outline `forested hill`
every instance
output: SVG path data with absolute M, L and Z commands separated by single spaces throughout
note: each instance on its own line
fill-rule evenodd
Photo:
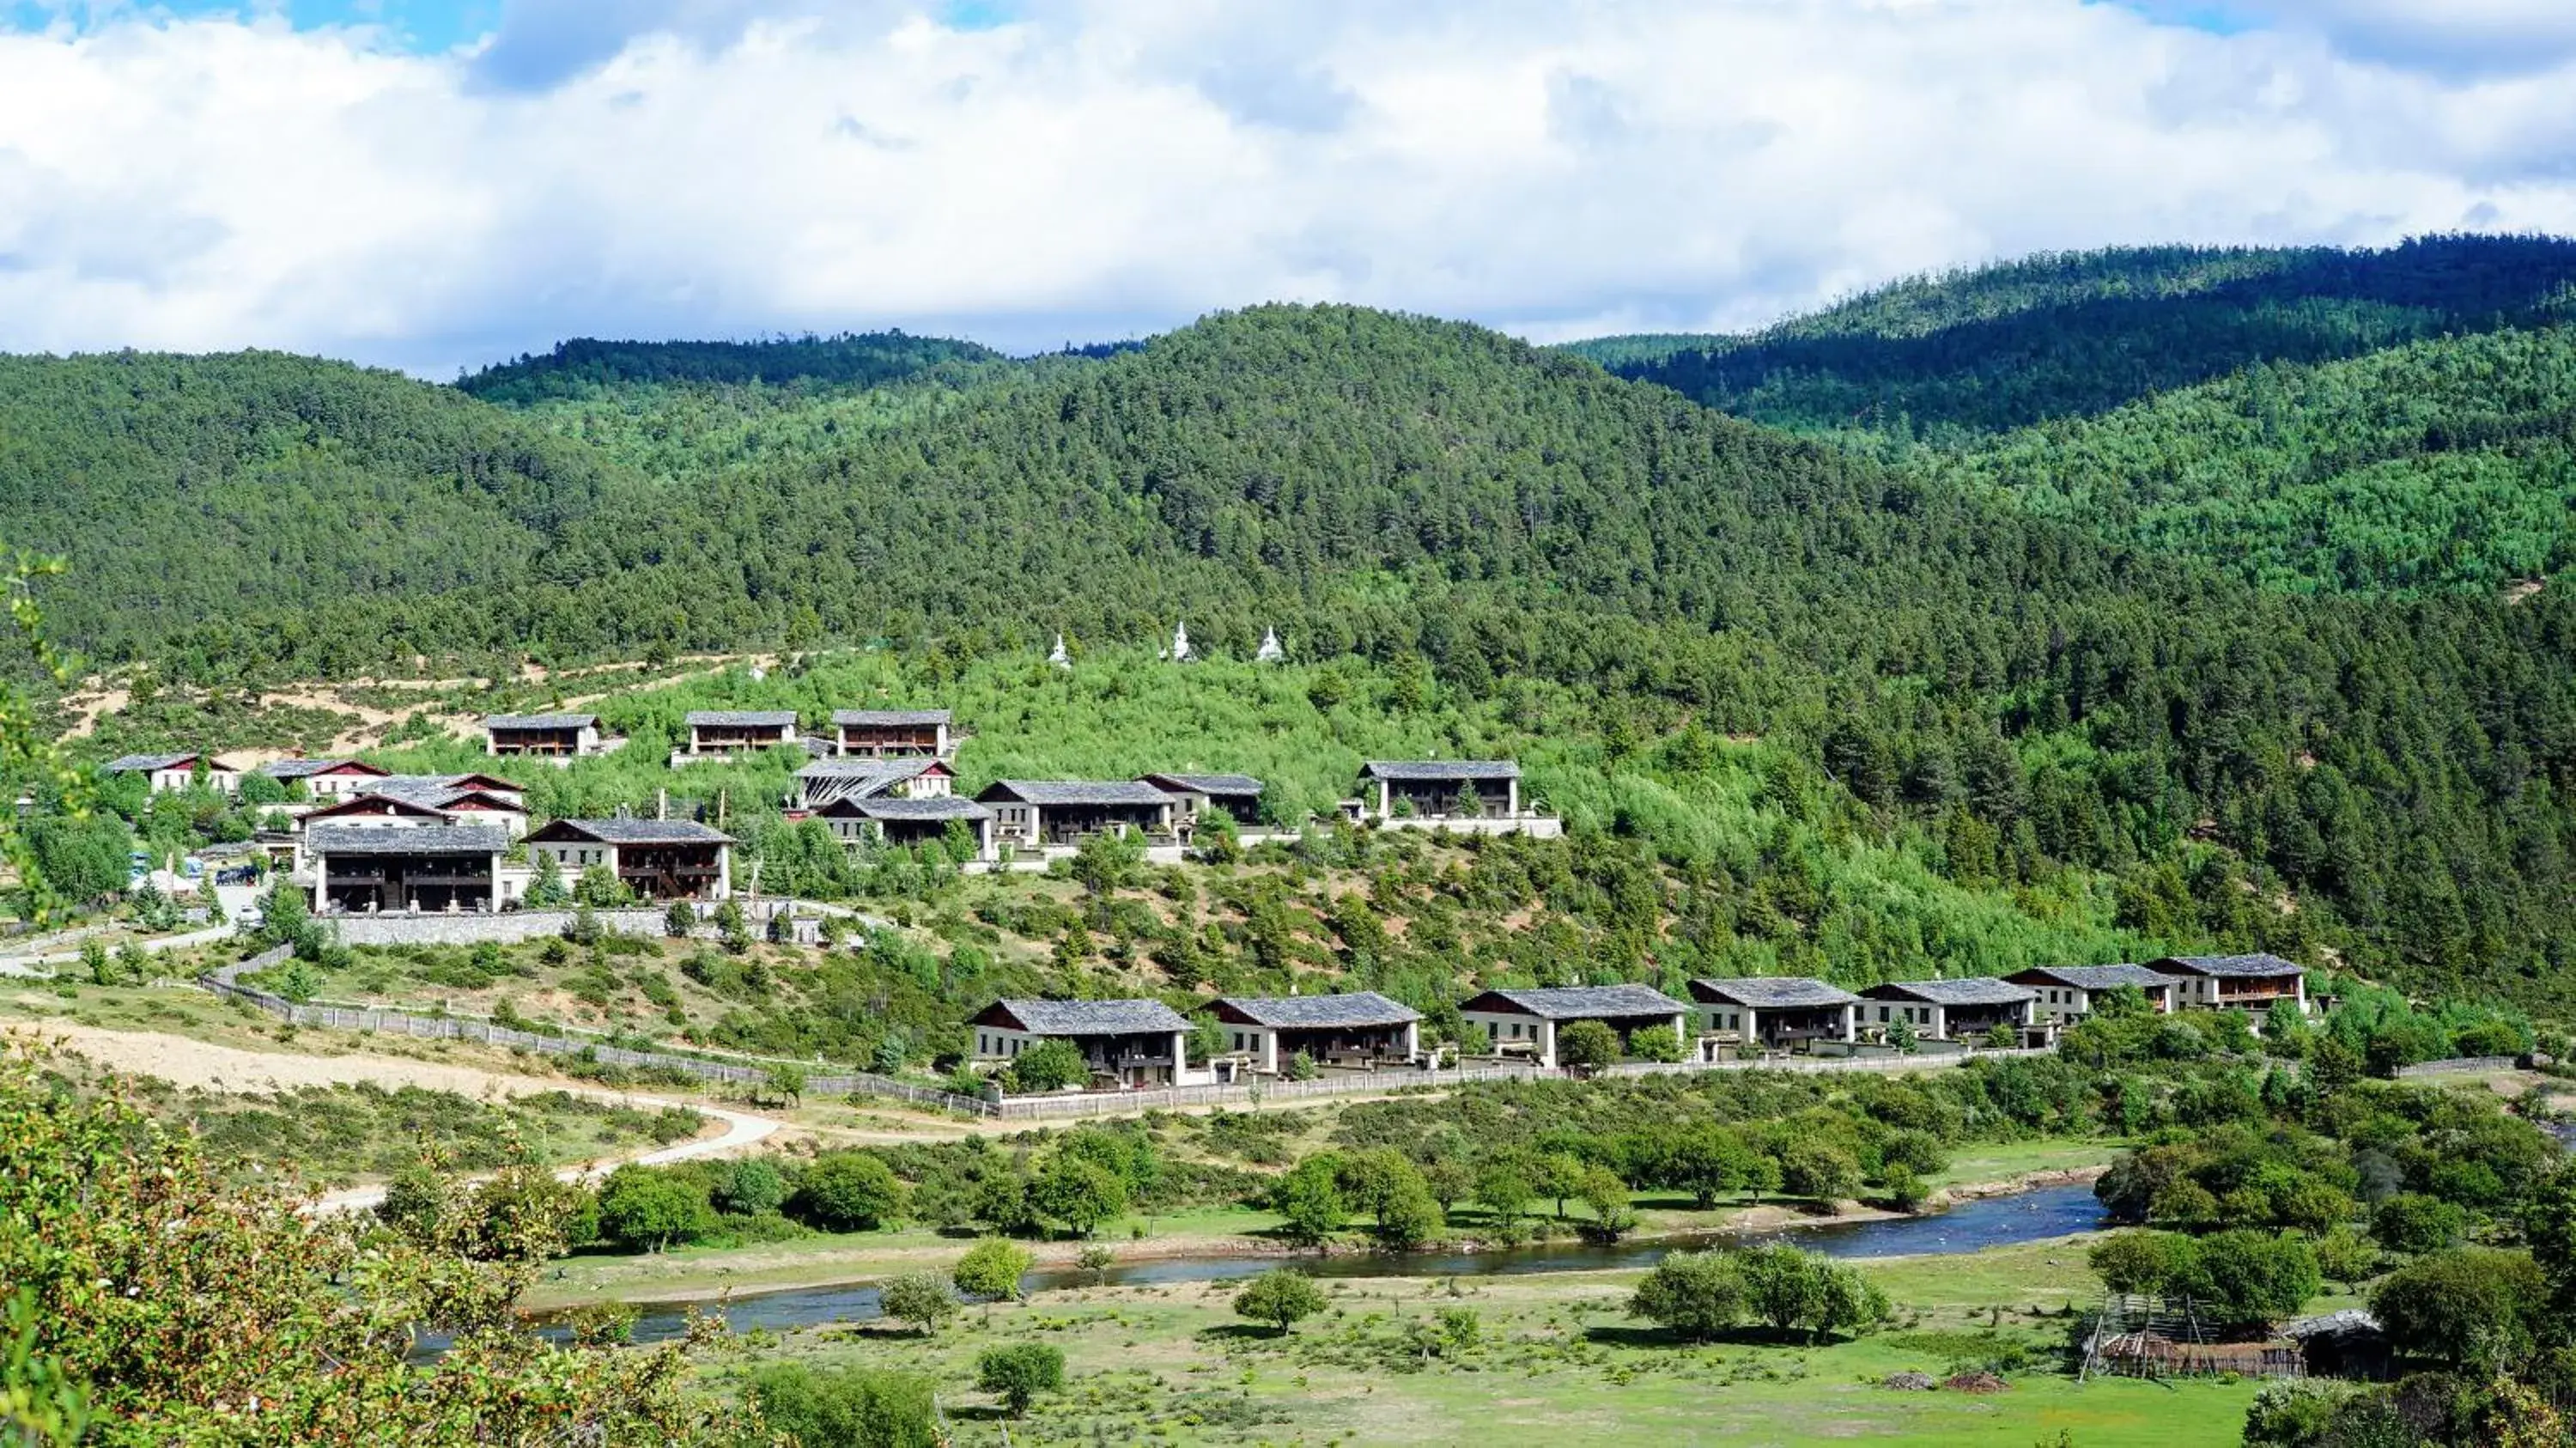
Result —
M 2576 561 L 2576 325 L 2427 341 L 2313 366 L 2260 364 L 2220 381 L 2164 394 L 2102 416 L 2045 423 L 1959 455 L 1953 474 L 2002 490 L 2027 508 L 2151 548 L 2203 557 L 2266 587 L 2362 591 L 2497 588 L 2559 574 Z
M 2044 255 L 1993 267 L 1903 282 L 1745 336 L 1613 337 L 1572 346 L 1622 375 L 1666 385 L 1712 407 L 1800 432 L 1861 431 L 1950 445 L 2044 420 L 2097 414 L 2161 391 L 2219 378 L 2256 362 L 2316 363 L 2428 338 L 2576 317 L 2576 242 L 2546 237 L 2449 236 L 2418 239 L 2385 250 L 2152 248 Z
M 1205 646 L 1241 654 L 1272 623 L 1309 659 L 1358 653 L 1427 689 L 1511 702 L 1517 675 L 1561 679 L 1599 702 L 1581 729 L 1611 750 L 1691 751 L 1681 726 L 1764 735 L 1814 762 L 1871 827 L 1928 830 L 1961 876 L 2032 891 L 2029 908 L 2112 877 L 2137 920 L 2226 920 L 2225 939 L 2338 942 L 2362 963 L 2426 987 L 2554 990 L 2575 937 L 2576 609 L 2553 590 L 2514 608 L 2470 596 L 2395 603 L 2283 596 L 2021 511 L 1980 484 L 1910 474 L 1771 432 L 1473 327 L 1346 308 L 1271 308 L 1218 316 L 1112 357 L 1009 366 L 865 430 L 805 424 L 853 404 L 846 392 L 771 395 L 750 427 L 778 439 L 707 464 L 665 442 L 710 392 L 656 383 L 517 412 L 384 375 L 278 357 L 27 360 L 0 370 L 11 447 L 10 542 L 69 552 L 76 573 L 44 594 L 76 644 L 127 648 L 181 677 L 237 683 L 347 674 L 416 652 L 472 662 L 881 639 L 930 656 L 1039 652 L 1048 635 L 1136 643 L 1185 620 Z
M 967 364 L 998 362 L 1003 355 L 977 343 L 888 332 L 745 342 L 567 340 L 542 356 L 528 355 L 469 374 L 455 384 L 460 390 L 496 403 L 521 406 L 546 401 L 596 397 L 639 384 L 798 387 L 809 389 L 862 389 L 876 387 Z

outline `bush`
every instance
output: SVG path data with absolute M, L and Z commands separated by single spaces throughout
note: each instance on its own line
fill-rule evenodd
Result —
M 979 1243 L 968 1251 L 952 1271 L 952 1281 L 960 1292 L 990 1301 L 1021 1296 L 1021 1279 L 1031 1268 L 1034 1258 L 1028 1250 L 1010 1242 L 995 1237 Z
M 1838 1330 L 1857 1331 L 1886 1319 L 1891 1309 L 1884 1293 L 1855 1270 L 1791 1245 L 1773 1245 L 1748 1249 L 1736 1254 L 1745 1285 L 1747 1311 L 1782 1333 L 1804 1328 L 1810 1341 Z
M 2323 1284 L 2313 1245 L 2301 1237 L 2254 1229 L 2232 1229 L 2201 1239 L 2196 1245 L 2197 1269 L 2194 1295 L 2220 1325 L 2235 1328 L 2256 1328 L 2295 1315 Z
M 1024 1093 L 1050 1092 L 1087 1083 L 1090 1075 L 1089 1065 L 1078 1047 L 1066 1040 L 1052 1039 L 1037 1043 L 1012 1060 L 1006 1072 L 1010 1089 Z
M 1078 1237 L 1089 1237 L 1099 1225 L 1126 1212 L 1129 1200 L 1126 1185 L 1118 1175 L 1091 1161 L 1059 1152 L 1031 1184 L 1028 1195 L 1030 1205 L 1041 1215 L 1059 1222 Z
M 1682 1061 L 1684 1052 L 1683 1043 L 1678 1033 L 1669 1027 L 1660 1026 L 1637 1030 L 1629 1039 L 1629 1055 L 1640 1062 L 1673 1063 Z
M 598 1229 L 602 1239 L 628 1250 L 660 1251 L 673 1244 L 693 1241 L 712 1232 L 717 1224 L 705 1186 L 692 1174 L 629 1165 L 613 1170 L 599 1193 Z
M 1810 1198 L 1826 1206 L 1857 1195 L 1861 1185 L 1861 1173 L 1856 1159 L 1846 1149 L 1823 1140 L 1804 1138 L 1792 1141 L 1780 1154 L 1781 1190 L 1789 1195 Z
M 977 1359 L 977 1387 L 998 1397 L 1014 1417 L 1023 1416 L 1038 1394 L 1062 1389 L 1064 1378 L 1064 1357 L 1061 1349 L 1048 1344 L 1028 1343 L 987 1348 Z
M 2433 1253 L 2455 1245 L 2466 1231 L 2467 1215 L 2464 1208 L 2428 1195 L 2404 1192 L 2382 1201 L 2372 1213 L 2371 1236 L 2387 1250 L 2415 1254 Z
M 748 1158 L 729 1163 L 721 1168 L 712 1195 L 713 1205 L 726 1215 L 756 1216 L 777 1210 L 788 1198 L 788 1184 L 776 1165 L 764 1159 Z
M 1609 1026 L 1600 1021 L 1580 1020 L 1559 1028 L 1556 1037 L 1556 1054 L 1559 1065 L 1576 1068 L 1598 1068 L 1611 1064 L 1619 1056 L 1618 1038 Z
M 933 1385 L 916 1375 L 851 1368 L 817 1369 L 797 1363 L 779 1363 L 757 1368 L 749 1383 L 749 1397 L 759 1410 L 764 1429 L 815 1448 L 936 1448 L 944 1441 L 937 1424 Z
M 805 1170 L 790 1209 L 797 1218 L 825 1231 L 844 1232 L 874 1229 L 899 1215 L 903 1189 L 889 1166 L 874 1156 L 859 1151 L 823 1155 Z
M 1232 1306 L 1235 1314 L 1251 1320 L 1271 1324 L 1278 1335 L 1284 1336 L 1294 1323 L 1323 1310 L 1327 1303 L 1323 1294 L 1306 1275 L 1286 1268 L 1274 1268 L 1255 1278 L 1235 1296 Z
M 2538 1266 L 2528 1254 L 2472 1247 L 2429 1254 L 2388 1275 L 2372 1293 L 2369 1305 L 2400 1354 L 2458 1365 L 2492 1369 L 2527 1349 L 2547 1307 L 2547 1282 Z
M 1730 1252 L 1671 1252 L 1639 1282 L 1629 1302 L 1628 1314 L 1650 1320 L 1688 1341 L 1711 1341 L 1739 1324 L 1748 1313 L 1748 1292 L 1738 1264 Z
M 958 1310 L 959 1305 L 947 1281 L 934 1273 L 923 1271 L 898 1275 L 885 1283 L 880 1290 L 880 1308 L 889 1319 L 913 1324 L 922 1335 L 929 1335 Z

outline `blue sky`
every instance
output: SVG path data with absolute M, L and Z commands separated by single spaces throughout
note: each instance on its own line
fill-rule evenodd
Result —
M 440 375 L 572 335 L 730 336 L 897 325 L 1026 349 L 1156 332 L 1213 309 L 1270 300 L 1339 300 L 1470 318 L 1543 340 L 1610 331 L 1748 327 L 1899 275 L 2050 249 L 2137 242 L 2377 244 L 2453 228 L 2576 231 L 2576 4 L 2568 0 L 1253 0 L 311 0 L 66 4 L 0 0 L 0 350 L 292 348 Z

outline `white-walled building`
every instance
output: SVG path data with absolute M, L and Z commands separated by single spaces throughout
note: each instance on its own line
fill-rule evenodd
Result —
M 1419 1013 L 1375 991 L 1279 997 L 1220 997 L 1211 1008 L 1217 1024 L 1227 1033 L 1230 1053 L 1245 1059 L 1254 1072 L 1277 1075 L 1291 1056 L 1301 1053 L 1317 1064 L 1350 1066 L 1409 1065 L 1420 1058 Z
M 1498 1054 L 1528 1056 L 1543 1067 L 1558 1066 L 1557 1045 L 1561 1029 L 1578 1021 L 1591 1020 L 1610 1026 L 1624 1045 L 1636 1031 L 1654 1027 L 1670 1028 L 1677 1043 L 1689 1040 L 1689 1008 L 1652 988 L 1637 983 L 1594 987 L 1508 988 L 1487 990 L 1459 1006 L 1463 1023 L 1485 1027 Z
M 1212 1079 L 1212 1071 L 1189 1068 L 1186 1053 L 1191 1023 L 1160 1001 L 1149 999 L 1071 1001 L 1004 998 L 970 1018 L 978 1061 L 1003 1067 L 1036 1044 L 1050 1039 L 1068 1040 L 1080 1050 L 1096 1078 L 1105 1076 L 1123 1087 L 1204 1084 Z

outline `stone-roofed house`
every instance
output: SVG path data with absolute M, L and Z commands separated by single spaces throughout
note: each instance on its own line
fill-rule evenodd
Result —
M 1860 997 L 1823 981 L 1795 976 L 1692 980 L 1689 987 L 1693 1000 L 1701 1006 L 1701 1058 L 1713 1061 L 1724 1047 L 1750 1045 L 1782 1051 L 1818 1040 L 1855 1041 Z
M 948 764 L 932 758 L 825 758 L 799 769 L 794 808 L 813 812 L 837 799 L 888 796 L 907 798 L 947 797 L 953 790 L 955 773 Z
M 502 858 L 510 843 L 507 833 L 495 826 L 438 823 L 399 829 L 328 823 L 306 827 L 302 850 L 313 880 L 313 907 L 317 913 L 492 911 L 499 908 Z
M 1384 1065 L 1410 1065 L 1419 1058 L 1419 1013 L 1377 992 L 1273 997 L 1222 996 L 1211 1005 L 1214 1018 L 1227 1033 L 1232 1054 L 1245 1058 L 1251 1071 L 1277 1076 L 1288 1058 L 1301 1053 L 1316 1064 L 1371 1069 Z
M 1360 768 L 1358 797 L 1341 802 L 1341 812 L 1354 823 L 1385 828 L 1441 829 L 1482 834 L 1522 834 L 1543 839 L 1562 833 L 1562 820 L 1524 806 L 1517 763 L 1510 760 L 1372 760 Z
M 2145 963 L 2148 969 L 2175 980 L 2177 1008 L 2243 1010 L 2259 1017 L 2277 1000 L 2292 1000 L 2304 1014 L 2308 1006 L 2304 985 L 2304 967 L 2276 955 L 2260 954 L 2167 957 Z
M 1096 1078 L 1105 1078 L 1121 1087 L 1203 1084 L 1212 1073 L 1187 1066 L 1188 1021 L 1162 1002 L 1150 999 L 1071 1001 L 1004 998 L 970 1018 L 979 1062 L 1003 1066 L 1042 1040 L 1059 1039 L 1071 1042 L 1082 1052 Z
M 1913 1024 L 1921 1040 L 1975 1042 L 1984 1040 L 1997 1025 L 2008 1025 L 2021 1034 L 2035 1026 L 2037 993 L 2029 987 L 1994 978 L 1970 977 L 1886 983 L 1865 988 L 1862 1024 L 1884 1038 L 1887 1027 L 1900 1020 Z
M 602 735 L 596 714 L 561 712 L 551 713 L 489 716 L 483 721 L 487 756 L 536 758 L 559 764 L 574 758 L 601 754 L 610 747 Z
M 723 900 L 731 894 L 730 861 L 731 836 L 694 820 L 556 819 L 526 836 L 531 860 L 540 855 L 551 857 L 567 886 L 592 867 L 605 867 L 642 901 Z
M 157 754 L 131 754 L 114 759 L 102 766 L 102 773 L 109 775 L 135 774 L 144 777 L 148 794 L 186 790 L 194 785 L 201 767 L 207 788 L 229 795 L 238 792 L 240 769 L 216 756 L 194 752 Z
M 372 783 L 389 777 L 391 772 L 381 767 L 351 758 L 314 759 L 290 758 L 277 760 L 259 766 L 256 772 L 283 785 L 300 783 L 309 798 L 319 801 L 338 800 L 363 791 Z
M 1140 781 L 1166 793 L 1179 802 L 1181 816 L 1193 821 L 1211 812 L 1222 813 L 1240 827 L 1258 824 L 1264 782 L 1250 775 L 1226 773 L 1157 773 L 1140 776 Z
M 2008 981 L 2037 991 L 2037 1010 L 2042 1020 L 2071 1025 L 2092 1014 L 2096 997 L 2119 986 L 2136 986 L 2145 996 L 2151 1009 L 2161 1014 L 2174 1010 L 2176 978 L 2134 963 L 2080 966 L 2051 965 L 2028 968 L 2005 977 Z
M 1172 836 L 1178 805 L 1172 796 L 1141 781 L 1056 781 L 1000 780 L 980 792 L 976 798 L 993 810 L 995 843 L 1031 848 L 1075 846 L 1084 836 L 1107 831 L 1131 830 L 1154 840 Z
M 1557 1039 L 1562 1028 L 1584 1019 L 1602 1022 L 1617 1034 L 1624 1050 L 1636 1031 L 1656 1027 L 1670 1028 L 1677 1042 L 1688 1040 L 1688 1007 L 1650 987 L 1633 983 L 1607 986 L 1489 989 L 1460 1004 L 1462 1022 L 1487 1028 L 1497 1054 L 1528 1056 L 1544 1068 L 1557 1066 Z
M 794 710 L 702 710 L 688 712 L 683 720 L 689 735 L 685 746 L 672 755 L 673 766 L 709 758 L 724 758 L 798 744 L 797 715 Z
M 888 795 L 839 797 L 812 813 L 847 844 L 875 842 L 896 848 L 911 848 L 948 840 L 952 820 L 964 823 L 976 842 L 974 859 L 987 860 L 994 856 L 993 810 L 978 801 L 946 795 L 916 798 Z
M 944 709 L 848 709 L 833 712 L 833 753 L 839 757 L 947 759 L 955 753 L 951 711 Z

